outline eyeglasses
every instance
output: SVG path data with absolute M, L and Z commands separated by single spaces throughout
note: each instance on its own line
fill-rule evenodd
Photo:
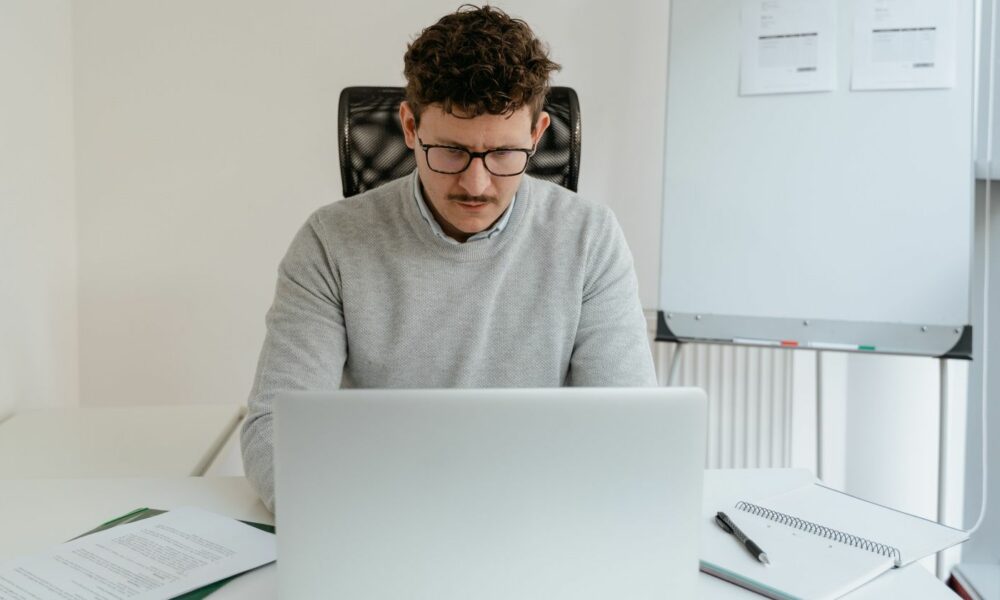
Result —
M 486 169 L 494 176 L 506 177 L 519 175 L 526 170 L 529 158 L 535 153 L 535 148 L 526 149 L 520 148 L 506 148 L 489 150 L 482 152 L 471 152 L 463 148 L 443 145 L 424 144 L 418 136 L 418 141 L 423 149 L 428 167 L 433 171 L 444 174 L 456 174 L 464 172 L 475 158 L 481 158 Z

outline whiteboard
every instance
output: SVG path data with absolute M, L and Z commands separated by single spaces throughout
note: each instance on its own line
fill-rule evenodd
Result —
M 949 89 L 851 92 L 850 85 L 854 1 L 837 1 L 837 78 L 836 91 L 739 97 L 740 49 L 740 2 L 733 0 L 673 0 L 671 12 L 661 261 L 659 338 L 792 345 L 940 356 L 968 343 L 970 273 L 973 224 L 973 141 L 974 2 L 958 1 L 956 86 Z

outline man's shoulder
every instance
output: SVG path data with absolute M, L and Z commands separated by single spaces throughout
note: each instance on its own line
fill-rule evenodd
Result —
M 586 197 L 552 182 L 532 177 L 530 184 L 529 200 L 533 206 L 534 219 L 541 224 L 559 224 L 558 230 L 579 232 L 583 230 L 604 230 L 616 223 L 612 210 L 605 204 Z
M 412 182 L 409 175 L 354 196 L 333 202 L 318 208 L 310 217 L 310 222 L 323 233 L 341 236 L 350 234 L 363 235 L 375 228 L 383 227 L 386 221 L 400 217 L 401 199 Z

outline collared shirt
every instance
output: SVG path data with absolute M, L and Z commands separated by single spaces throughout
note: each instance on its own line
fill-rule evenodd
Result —
M 436 237 L 456 245 L 461 243 L 446 234 L 431 213 L 423 196 L 419 178 L 415 173 L 413 180 L 413 193 L 419 211 L 424 221 L 428 223 Z M 467 242 L 470 242 L 493 238 L 501 233 L 507 225 L 517 198 L 516 192 L 514 197 L 502 216 L 490 229 L 476 233 L 468 238 Z

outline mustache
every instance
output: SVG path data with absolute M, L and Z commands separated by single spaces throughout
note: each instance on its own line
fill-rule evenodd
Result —
M 483 195 L 472 196 L 467 194 L 448 194 L 447 199 L 451 201 L 460 202 L 473 202 L 494 203 L 498 201 L 497 196 Z

